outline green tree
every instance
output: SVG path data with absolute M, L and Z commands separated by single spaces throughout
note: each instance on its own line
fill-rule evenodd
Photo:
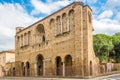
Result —
M 114 46 L 113 50 L 112 51 L 111 53 L 110 51 L 110 57 L 115 60 L 115 62 L 119 63 L 120 61 L 120 36 L 112 36 L 112 42 Z
M 114 45 L 112 43 L 112 38 L 110 36 L 103 34 L 98 34 L 94 35 L 93 39 L 94 37 L 93 41 L 94 45 L 94 50 L 96 54 L 96 57 L 97 55 L 100 61 L 100 63 L 104 62 L 108 62 L 109 58 L 109 52 L 113 49 Z
M 113 35 L 115 36 L 120 36 L 120 32 L 118 32 Z

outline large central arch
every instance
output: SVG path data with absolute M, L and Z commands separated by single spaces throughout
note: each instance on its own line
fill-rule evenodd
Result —
M 43 63 L 44 57 L 40 54 L 38 55 L 37 55 L 36 59 L 37 57 L 37 75 L 39 76 L 43 76 L 43 66 L 44 68 Z

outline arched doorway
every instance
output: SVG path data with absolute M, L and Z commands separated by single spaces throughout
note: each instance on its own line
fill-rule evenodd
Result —
M 68 76 L 72 76 L 73 72 L 72 67 L 72 59 L 71 55 L 67 55 L 65 58 L 65 75 Z
M 43 76 L 43 60 L 44 60 L 43 56 L 39 54 L 37 57 L 37 75 L 39 76 Z
M 22 62 L 21 65 L 22 76 L 25 76 L 25 73 L 24 62 Z
M 61 61 L 61 57 L 57 56 L 59 57 L 56 57 L 56 75 L 58 76 L 62 76 L 62 68 Z
M 92 76 L 92 61 L 90 61 L 90 76 Z
M 15 76 L 15 66 L 13 69 L 13 76 Z
M 28 62 L 26 62 L 26 76 L 29 76 L 30 74 L 30 63 Z

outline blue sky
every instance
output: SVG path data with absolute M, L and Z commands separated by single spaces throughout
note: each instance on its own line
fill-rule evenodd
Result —
M 28 25 L 32 24 L 37 21 L 44 17 L 49 15 L 54 12 L 75 1 L 76 0 L 0 0 L 0 37 L 0 51 L 14 48 L 14 44 L 15 28 L 19 26 L 27 27 Z M 117 32 L 120 32 L 120 0 L 77 0 L 80 1 L 84 1 L 85 6 L 86 5 L 88 5 L 92 8 L 93 12 L 93 26 L 95 31 L 93 32 L 94 34 L 98 33 L 102 33 L 110 35 L 112 35 Z

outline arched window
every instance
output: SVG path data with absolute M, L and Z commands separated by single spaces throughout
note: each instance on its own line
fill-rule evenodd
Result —
M 43 24 L 39 24 L 36 29 L 37 29 L 36 35 L 36 39 L 37 41 L 35 42 L 40 43 L 45 42 L 45 32 L 44 25 Z
M 61 25 L 60 16 L 57 16 L 56 23 L 57 30 L 57 34 L 60 34 L 61 32 Z
M 45 42 L 45 35 L 43 35 L 42 40 L 42 42 Z
M 22 46 L 26 45 L 26 41 L 27 37 L 25 36 L 27 36 L 25 32 L 23 39 L 24 39 L 24 45 Z
M 21 35 L 21 48 L 23 45 L 23 35 Z
M 54 19 L 51 19 L 50 22 L 50 26 L 51 30 L 53 27 L 54 29 L 55 23 Z
M 92 21 L 90 12 L 88 15 L 89 23 L 93 22 Z
M 74 23 L 74 10 L 70 10 L 69 13 L 68 22 L 68 26 L 67 31 L 70 31 L 70 28 L 73 27 Z
M 20 37 L 18 36 L 17 35 L 17 39 L 18 47 L 17 45 L 18 48 L 21 47 Z
M 54 19 L 51 19 L 50 22 L 50 27 L 54 33 L 55 37 L 57 34 L 57 27 Z
M 92 76 L 92 61 L 90 61 L 90 76 Z
M 65 12 L 62 16 L 62 25 L 63 29 L 62 27 L 63 30 L 61 31 L 66 32 L 67 30 L 67 17 Z
M 31 34 L 30 30 L 28 33 L 28 46 L 30 44 Z

